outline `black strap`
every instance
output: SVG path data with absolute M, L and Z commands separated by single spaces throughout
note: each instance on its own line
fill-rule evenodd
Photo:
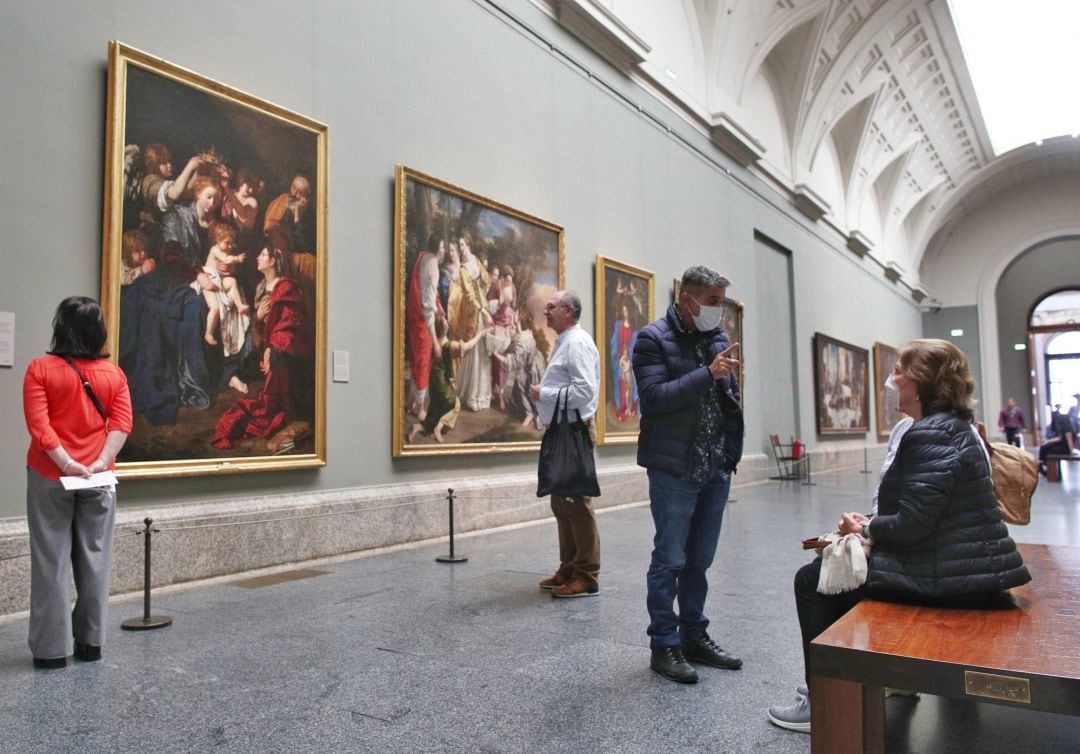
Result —
M 89 397 L 97 411 L 103 419 L 107 421 L 107 415 L 103 405 L 94 392 L 90 384 L 76 364 L 66 355 L 61 354 L 57 354 L 76 372 L 84 390 Z

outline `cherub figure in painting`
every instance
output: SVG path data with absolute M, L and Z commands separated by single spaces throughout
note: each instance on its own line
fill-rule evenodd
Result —
M 191 285 L 199 287 L 209 307 L 204 338 L 209 345 L 219 344 L 214 332 L 220 330 L 225 356 L 240 352 L 247 329 L 250 307 L 245 301 L 235 276 L 236 265 L 243 263 L 247 257 L 246 253 L 233 254 L 237 231 L 232 226 L 221 223 L 211 223 L 210 234 L 214 242 L 209 251 L 203 270 L 217 286 L 217 290 L 203 290 L 197 281 Z

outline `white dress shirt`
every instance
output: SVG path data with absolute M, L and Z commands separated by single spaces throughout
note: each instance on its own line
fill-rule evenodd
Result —
M 568 409 L 580 411 L 582 421 L 594 416 L 598 408 L 600 371 L 599 353 L 591 337 L 577 323 L 560 333 L 555 341 L 553 352 L 540 384 L 540 394 L 537 404 L 540 422 L 550 425 L 560 389 L 569 388 L 566 401 Z M 577 419 L 572 412 L 570 417 Z

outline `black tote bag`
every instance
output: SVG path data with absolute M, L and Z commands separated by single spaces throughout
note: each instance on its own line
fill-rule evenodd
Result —
M 579 410 L 574 409 L 578 419 L 573 422 L 569 421 L 565 389 L 559 392 L 551 423 L 544 434 L 540 449 L 537 496 L 542 497 L 552 494 L 567 496 L 586 496 L 595 497 L 601 494 L 596 474 L 592 441 L 587 426 L 581 419 Z

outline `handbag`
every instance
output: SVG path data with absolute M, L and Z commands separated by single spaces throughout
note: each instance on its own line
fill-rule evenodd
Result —
M 1003 519 L 1007 524 L 1024 525 L 1029 524 L 1032 496 L 1039 480 L 1037 461 L 1030 453 L 1009 444 L 997 442 L 991 443 L 986 440 L 984 425 L 980 421 L 977 428 L 980 436 L 988 452 L 994 489 Z
M 570 422 L 567 406 L 567 389 L 559 390 L 552 420 L 542 439 L 539 458 L 537 496 L 542 497 L 552 494 L 567 496 L 586 496 L 595 497 L 601 494 L 596 474 L 592 440 L 585 422 L 581 420 L 580 411 L 574 409 L 578 420 Z

